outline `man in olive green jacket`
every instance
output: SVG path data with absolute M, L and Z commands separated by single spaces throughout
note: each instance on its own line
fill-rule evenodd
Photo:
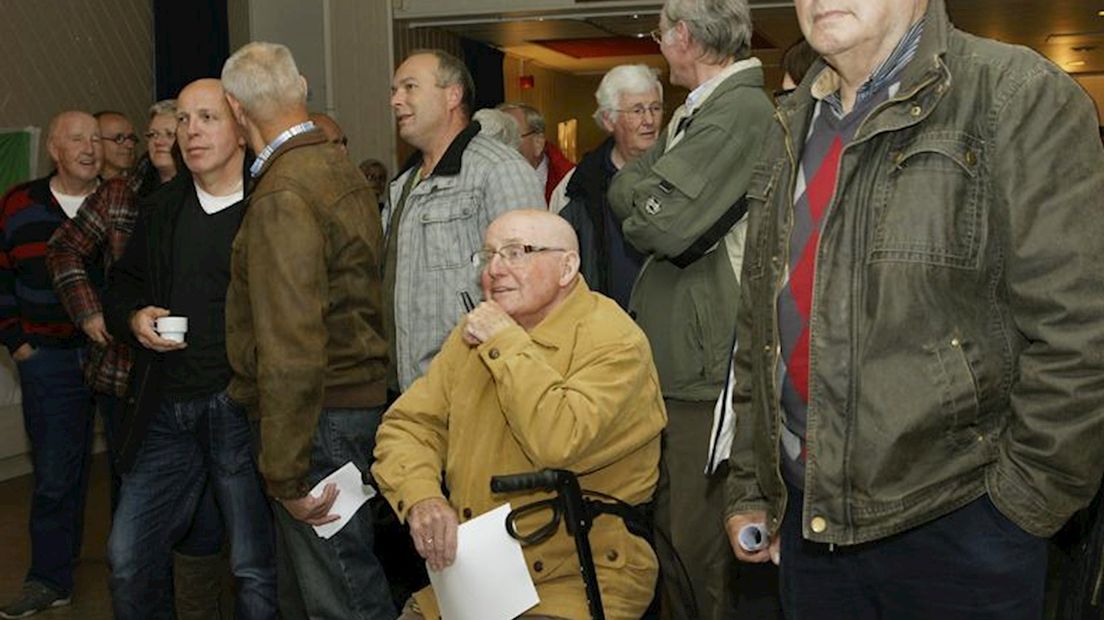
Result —
M 285 617 L 394 618 L 394 605 L 381 567 L 373 552 L 372 511 L 363 505 L 343 528 L 329 538 L 320 538 L 311 527 L 336 520 L 329 512 L 338 493 L 330 483 L 318 497 L 307 494 L 311 488 L 350 460 L 363 473 L 370 467 L 372 444 L 386 398 L 386 345 L 382 333 L 379 265 L 382 229 L 375 195 L 347 156 L 307 119 L 306 86 L 286 46 L 253 42 L 237 51 L 225 64 L 222 76 L 231 106 L 257 156 L 251 171 L 256 181 L 233 248 L 227 304 L 227 352 L 235 374 L 229 393 L 258 419 L 259 467 L 269 492 L 279 533 L 280 609 Z
M 475 255 L 481 271 L 485 299 L 456 326 L 427 371 L 390 407 L 378 432 L 373 473 L 385 497 L 408 525 L 418 551 L 435 571 L 451 564 L 456 557 L 458 525 L 509 501 L 514 508 L 549 497 L 539 489 L 500 495 L 490 491 L 491 476 L 552 468 L 576 472 L 581 487 L 616 497 L 634 506 L 650 502 L 658 477 L 659 443 L 666 415 L 645 335 L 613 300 L 590 291 L 579 274 L 578 243 L 568 222 L 542 210 L 515 210 L 499 216 L 488 228 L 482 250 Z M 639 619 L 651 602 L 657 571 L 656 557 L 646 540 L 629 532 L 621 518 L 600 514 L 593 522 L 590 539 L 607 619 Z M 589 610 L 572 537 L 561 527 L 546 539 L 523 549 L 541 603 L 522 618 L 585 618 Z M 415 596 L 400 619 L 439 618 L 436 599 L 428 587 Z M 522 520 L 522 532 L 552 516 L 544 509 Z
M 625 239 L 648 256 L 635 283 L 628 308 L 650 340 L 671 422 L 665 432 L 661 481 L 657 497 L 657 528 L 672 540 L 692 583 L 698 613 L 688 606 L 678 562 L 661 554 L 665 591 L 664 604 L 674 618 L 715 619 L 731 617 L 734 605 L 740 618 L 768 618 L 777 608 L 773 567 L 739 567 L 726 547 L 724 529 L 724 471 L 706 473 L 714 404 L 723 387 L 735 328 L 735 311 L 746 227 L 741 204 L 773 109 L 763 90 L 764 79 L 760 61 L 750 57 L 750 12 L 745 0 L 724 0 L 699 13 L 694 2 L 670 0 L 660 15 L 661 49 L 669 63 L 672 82 L 692 90 L 654 146 L 639 159 L 626 165 L 613 180 L 608 198 L 614 213 L 622 220 Z M 733 570 L 740 570 L 739 587 L 732 588 Z
M 1062 70 L 1031 51 L 957 32 L 947 19 L 943 0 L 797 0 L 797 13 L 807 39 L 825 57 L 779 110 L 749 189 L 750 215 L 739 314 L 733 399 L 736 425 L 728 489 L 729 534 L 740 559 L 763 562 L 780 551 L 784 604 L 795 617 L 915 617 L 1040 618 L 1046 561 L 1045 539 L 1094 496 L 1104 463 L 1104 258 L 1104 161 L 1091 100 Z M 749 553 L 735 543 L 738 531 L 755 521 L 766 525 L 775 541 L 771 548 Z M 786 351 L 803 322 L 805 345 Z M 807 235 L 806 253 L 795 246 Z

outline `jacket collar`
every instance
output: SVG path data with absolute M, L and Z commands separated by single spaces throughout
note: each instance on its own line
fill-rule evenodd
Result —
M 585 154 L 577 166 L 566 189 L 567 197 L 573 199 L 585 195 L 588 183 L 592 183 L 596 180 L 604 178 L 607 174 L 606 167 L 611 166 L 610 159 L 611 153 L 615 145 L 614 139 L 611 135 L 595 149 Z
M 480 131 L 481 127 L 478 121 L 473 121 L 454 138 L 443 156 L 429 176 L 455 176 L 461 172 L 462 156 L 468 145 Z M 407 171 L 422 163 L 423 155 L 421 151 L 417 151 L 409 157 L 395 178 L 401 177 Z
M 257 173 L 255 180 L 259 180 L 271 167 L 276 160 L 284 154 L 296 148 L 328 142 L 325 135 L 319 128 L 314 129 L 298 134 L 285 141 L 275 150 L 271 154 Z
M 926 112 L 949 87 L 951 78 L 943 61 L 949 45 L 949 38 L 953 28 L 946 12 L 944 0 L 930 0 L 924 19 L 925 25 L 916 53 L 911 62 L 902 71 L 898 96 L 904 96 L 920 88 L 922 84 L 933 80 L 933 74 L 942 74 L 944 84 L 925 103 L 922 108 Z M 780 118 L 789 128 L 790 139 L 796 142 L 797 152 L 801 150 L 813 107 L 817 101 L 813 94 L 814 86 L 819 90 L 825 87 L 822 80 L 830 80 L 834 72 L 822 59 L 818 59 L 810 69 L 801 83 L 790 95 L 780 100 L 777 107 Z M 870 128 L 861 128 L 855 139 L 871 134 Z
M 578 324 L 593 312 L 593 301 L 589 293 L 589 288 L 582 276 L 578 275 L 571 291 L 564 300 L 535 327 L 529 333 L 530 338 L 539 345 L 555 348 L 561 347 L 565 341 L 565 335 L 573 333 Z

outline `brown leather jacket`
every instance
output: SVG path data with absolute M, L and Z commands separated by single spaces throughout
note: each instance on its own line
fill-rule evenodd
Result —
M 387 355 L 381 316 L 380 252 L 382 232 L 376 197 L 352 162 L 316 130 L 289 139 L 267 160 L 258 177 L 232 251 L 231 280 L 226 303 L 228 357 L 235 373 L 229 394 L 260 420 L 259 468 L 272 495 L 279 498 L 301 497 L 307 490 L 304 480 L 309 468 L 313 436 L 322 407 L 367 407 L 383 405 L 386 398 L 385 376 Z

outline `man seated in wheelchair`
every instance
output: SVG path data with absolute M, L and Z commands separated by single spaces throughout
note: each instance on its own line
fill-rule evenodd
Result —
M 591 291 L 578 271 L 580 262 L 576 234 L 565 220 L 544 210 L 517 210 L 501 215 L 487 228 L 482 249 L 472 255 L 473 277 L 480 276 L 484 300 L 462 317 L 427 370 L 388 410 L 378 430 L 373 474 L 384 496 L 408 525 L 416 548 L 434 571 L 449 566 L 455 558 L 458 525 L 509 501 L 514 508 L 553 496 L 543 491 L 493 494 L 489 484 L 493 475 L 557 468 L 575 472 L 583 489 L 613 496 L 633 506 L 650 503 L 657 484 L 661 433 L 667 420 L 649 343 L 635 323 L 613 300 Z M 640 618 L 652 600 L 657 572 L 656 556 L 646 540 L 629 532 L 621 518 L 605 514 L 594 519 L 590 540 L 607 618 Z M 526 618 L 587 618 L 587 600 L 573 539 L 561 526 L 552 535 L 524 547 L 524 555 L 541 603 L 525 613 Z M 401 618 L 438 618 L 436 599 L 428 587 L 408 602 Z M 518 520 L 521 534 L 536 532 L 554 517 L 550 508 Z

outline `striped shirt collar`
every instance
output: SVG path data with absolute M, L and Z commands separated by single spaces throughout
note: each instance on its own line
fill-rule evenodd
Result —
M 259 153 L 250 168 L 250 173 L 251 177 L 256 178 L 260 173 L 267 161 L 277 149 L 294 136 L 313 130 L 315 126 L 313 122 L 309 120 L 290 127 L 282 132 Z
M 871 75 L 869 79 L 859 88 L 856 94 L 855 108 L 859 106 L 888 85 L 899 75 L 901 71 L 915 56 L 919 46 L 924 27 L 925 19 L 920 19 L 909 29 L 893 51 Z M 844 116 L 842 101 L 840 94 L 840 77 L 831 67 L 827 67 L 816 79 L 812 88 L 813 97 L 828 104 L 837 117 Z

